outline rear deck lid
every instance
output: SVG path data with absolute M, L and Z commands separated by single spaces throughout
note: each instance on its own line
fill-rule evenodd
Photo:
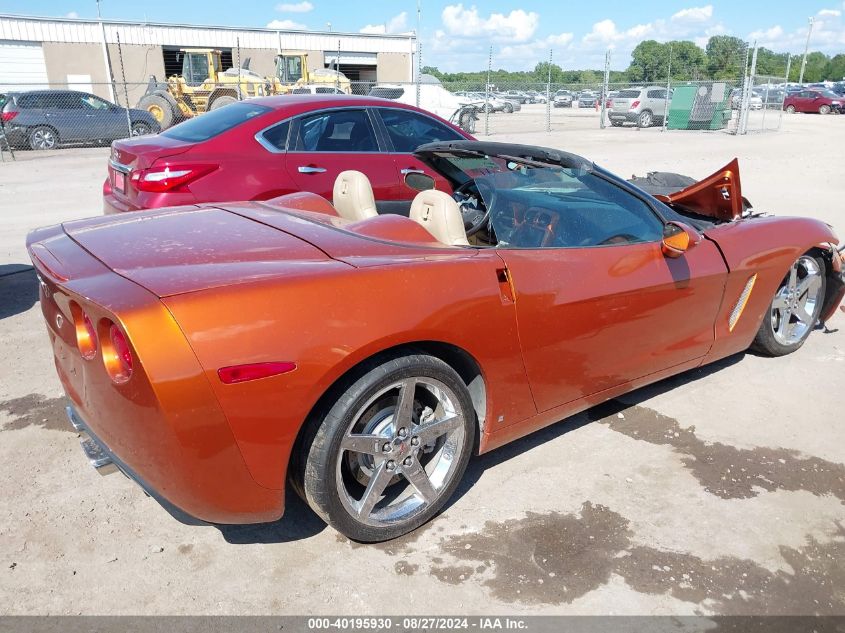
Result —
M 347 266 L 329 258 L 321 250 L 288 233 L 217 208 L 182 207 L 178 208 L 70 222 L 63 225 L 64 231 L 75 241 L 112 270 L 146 288 L 160 297 L 264 279 L 313 274 L 330 266 Z

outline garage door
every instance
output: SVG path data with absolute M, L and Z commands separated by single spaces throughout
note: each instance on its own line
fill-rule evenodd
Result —
M 5 40 L 0 40 L 0 90 L 9 90 L 33 88 L 49 88 L 45 61 L 42 49 L 40 44 Z

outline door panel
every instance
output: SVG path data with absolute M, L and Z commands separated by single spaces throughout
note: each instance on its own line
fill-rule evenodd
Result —
M 385 107 L 373 109 L 381 124 L 381 128 L 393 154 L 398 193 L 397 199 L 388 212 L 408 215 L 411 203 L 419 192 L 405 185 L 404 178 L 407 171 L 419 171 L 435 178 L 435 188 L 451 194 L 451 187 L 445 178 L 417 159 L 412 153 L 418 146 L 432 142 L 466 140 L 463 136 L 452 128 L 429 116 L 406 109 Z
M 706 239 L 677 260 L 664 258 L 657 242 L 588 248 L 502 249 L 498 251 L 509 270 L 515 286 L 520 337 L 531 389 L 540 412 L 704 355 L 713 343 L 714 321 L 721 302 L 727 270 L 715 245 Z
M 313 192 L 331 200 L 335 180 L 340 172 L 347 170 L 359 170 L 368 177 L 372 186 L 377 207 L 385 201 L 395 200 L 398 194 L 398 184 L 392 156 L 381 149 L 375 129 L 369 114 L 364 108 L 357 109 L 331 110 L 305 115 L 296 120 L 292 129 L 285 161 L 287 171 L 291 179 L 301 190 Z

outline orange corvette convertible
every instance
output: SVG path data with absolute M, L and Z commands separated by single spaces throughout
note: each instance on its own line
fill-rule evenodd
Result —
M 67 410 L 93 466 L 121 469 L 177 516 L 212 523 L 266 522 L 283 515 L 286 479 L 324 521 L 351 538 L 366 542 L 390 539 L 416 528 L 436 514 L 455 490 L 471 458 L 624 392 L 752 347 L 764 354 L 782 355 L 799 349 L 816 325 L 830 317 L 843 298 L 843 258 L 831 227 L 814 219 L 768 216 L 754 211 L 742 196 L 736 162 L 683 190 L 652 195 L 578 156 L 544 148 L 472 141 L 423 145 L 415 155 L 450 182 L 452 193 L 435 190 L 433 178 L 418 171 L 406 174 L 406 183 L 418 191 L 408 217 L 376 214 L 368 180 L 359 172 L 342 172 L 335 183 L 333 203 L 312 193 L 296 193 L 265 202 L 205 204 L 65 223 L 31 232 L 27 244 L 40 280 L 41 303 L 60 379 L 72 404 Z

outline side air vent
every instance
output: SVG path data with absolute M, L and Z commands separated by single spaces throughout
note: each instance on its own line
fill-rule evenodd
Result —
M 743 312 L 749 299 L 758 275 L 754 273 L 748 280 L 738 300 L 729 317 L 729 331 L 733 331 Z

